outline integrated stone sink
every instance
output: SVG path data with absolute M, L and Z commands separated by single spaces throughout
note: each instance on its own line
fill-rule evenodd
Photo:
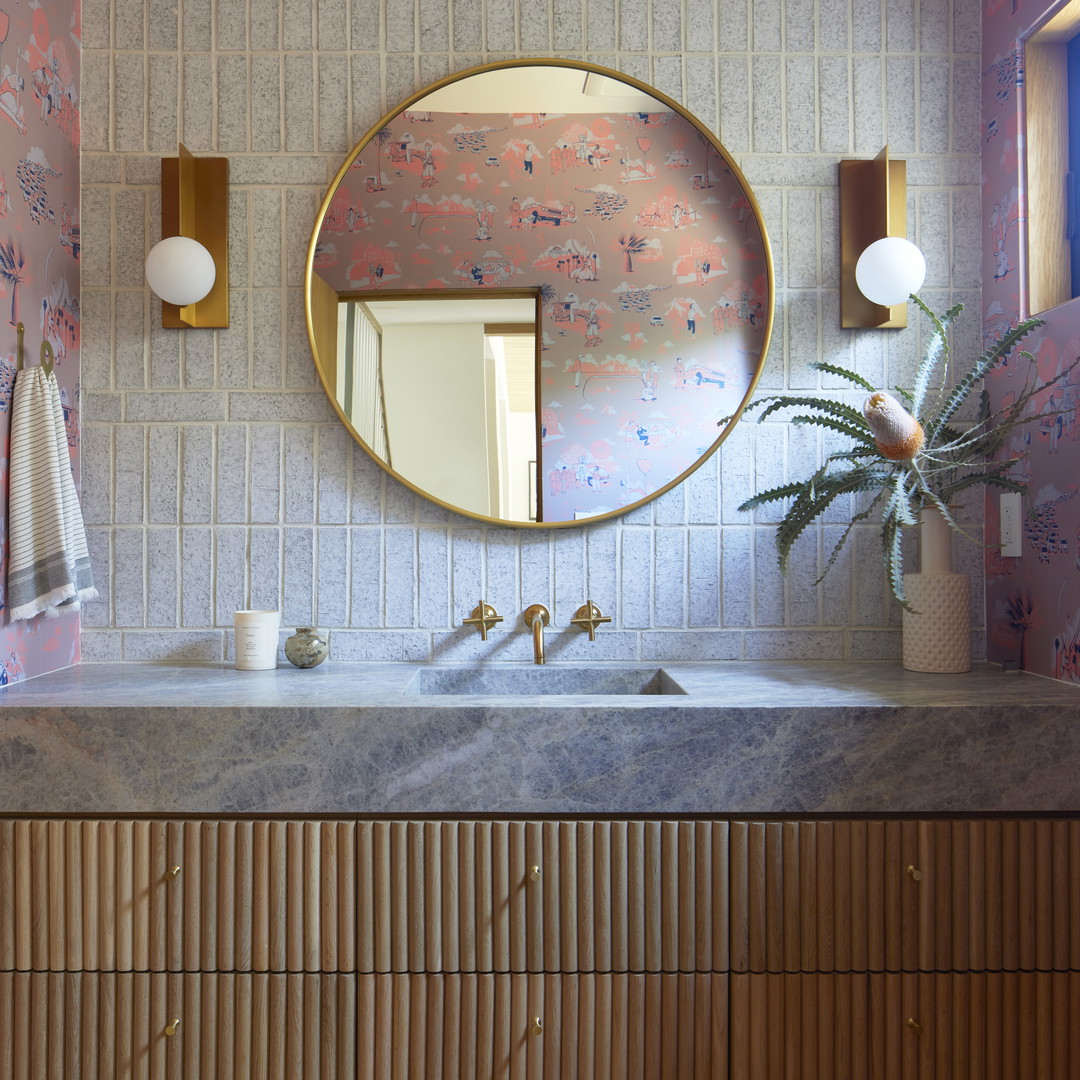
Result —
M 495 696 L 503 697 L 598 695 L 686 695 L 686 691 L 662 669 L 542 666 L 535 665 L 519 668 L 505 665 L 486 667 L 454 668 L 448 666 L 419 669 L 403 690 L 403 694 L 428 696 L 441 695 Z

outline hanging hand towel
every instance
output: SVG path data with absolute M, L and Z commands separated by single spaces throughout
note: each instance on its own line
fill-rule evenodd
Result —
M 8 527 L 9 535 L 7 598 L 10 621 L 29 619 L 42 612 L 53 617 L 64 608 L 76 610 L 80 601 L 96 598 L 83 523 L 74 484 L 59 389 L 54 374 L 36 366 L 18 372 L 14 389 L 10 438 Z

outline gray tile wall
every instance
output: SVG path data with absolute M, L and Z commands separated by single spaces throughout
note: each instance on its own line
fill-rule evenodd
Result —
M 592 60 L 650 82 L 680 101 L 720 135 L 757 193 L 774 246 L 777 286 L 775 336 L 760 388 L 828 389 L 808 363 L 824 356 L 887 386 L 910 379 L 922 331 L 850 333 L 838 330 L 836 160 L 875 154 L 885 142 L 908 160 L 912 230 L 929 258 L 926 298 L 939 309 L 958 299 L 969 305 L 968 354 L 977 346 L 979 282 L 979 6 L 976 0 L 547 0 L 256 0 L 154 0 L 142 6 L 83 0 L 83 497 L 101 600 L 84 611 L 83 658 L 220 660 L 228 654 L 233 609 L 280 606 L 287 626 L 312 622 L 331 632 L 334 655 L 343 659 L 525 659 L 529 649 L 519 614 L 532 601 L 553 609 L 552 653 L 567 658 L 879 658 L 899 655 L 898 613 L 883 584 L 876 529 L 864 526 L 823 584 L 813 584 L 845 520 L 846 506 L 805 537 L 785 579 L 777 573 L 772 513 L 740 514 L 735 507 L 753 490 L 805 474 L 806 461 L 822 455 L 821 437 L 781 422 L 741 425 L 717 455 L 678 489 L 616 522 L 548 533 L 506 530 L 455 517 L 390 480 L 343 435 L 317 383 L 306 340 L 301 277 L 310 230 L 323 192 L 347 150 L 389 107 L 433 78 L 486 61 L 522 55 L 555 55 Z M 165 331 L 141 271 L 144 255 L 159 233 L 158 158 L 176 153 L 176 141 L 231 159 L 231 327 L 220 331 Z M 613 620 L 591 645 L 567 623 L 587 592 Z M 459 624 L 483 595 L 507 620 L 486 644 Z M 973 573 L 975 626 L 982 626 L 979 550 L 970 546 L 959 558 Z

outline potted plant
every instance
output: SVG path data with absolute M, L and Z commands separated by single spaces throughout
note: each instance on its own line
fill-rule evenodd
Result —
M 918 525 L 925 510 L 937 511 L 948 528 L 963 533 L 953 514 L 956 498 L 979 484 L 1022 493 L 1027 485 L 1011 473 L 1021 457 L 1002 453 L 1014 428 L 1060 412 L 1051 408 L 1027 411 L 1032 399 L 1065 379 L 1080 361 L 1080 356 L 1048 382 L 1029 376 L 1010 404 L 992 413 L 980 384 L 986 374 L 1009 359 L 1018 343 L 1042 322 L 1029 318 L 1005 333 L 951 386 L 949 328 L 964 307 L 958 304 L 939 317 L 916 295 L 911 299 L 929 320 L 933 329 L 911 389 L 895 388 L 896 397 L 877 388 L 855 372 L 825 361 L 811 365 L 818 370 L 836 376 L 869 393 L 861 411 L 841 400 L 807 395 L 770 395 L 751 402 L 746 411 L 758 410 L 759 422 L 783 409 L 797 409 L 790 422 L 813 425 L 851 438 L 851 448 L 831 454 L 809 476 L 754 495 L 739 506 L 745 511 L 771 503 L 788 504 L 777 529 L 776 542 L 781 569 L 786 571 L 791 550 L 806 528 L 843 494 L 870 496 L 869 505 L 854 515 L 834 547 L 816 584 L 830 571 L 856 524 L 876 518 L 880 521 L 885 568 L 892 593 L 908 613 L 914 610 L 905 591 L 901 542 L 903 528 Z M 958 422 L 957 416 L 974 393 L 982 393 L 978 417 L 971 423 Z M 1031 353 L 1017 352 L 1036 372 Z

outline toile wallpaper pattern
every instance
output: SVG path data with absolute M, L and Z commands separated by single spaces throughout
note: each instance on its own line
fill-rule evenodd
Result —
M 17 323 L 25 325 L 25 366 L 36 365 L 44 340 L 52 346 L 68 432 L 68 440 L 77 481 L 79 460 L 80 322 L 80 79 L 81 33 L 79 0 L 43 0 L 30 4 L 8 0 L 0 10 L 0 685 L 71 665 L 79 660 L 79 614 L 75 612 L 8 625 L 6 610 L 7 502 L 8 458 L 11 398 L 17 367 Z
M 998 662 L 1015 661 L 1030 672 L 1080 683 L 1080 502 L 1077 485 L 1080 437 L 1076 406 L 1080 400 L 1080 373 L 1075 372 L 1047 392 L 1034 404 L 1061 410 L 1058 415 L 1018 430 L 1008 452 L 1024 455 L 1017 474 L 1029 484 L 1024 509 L 1024 553 L 1020 559 L 1003 559 L 992 547 L 1000 535 L 1000 516 L 996 491 L 986 499 L 986 531 L 987 659 Z M 1045 5 L 1031 0 L 988 0 L 983 9 L 983 318 L 987 340 L 1029 315 L 1024 259 L 1029 208 L 1024 185 L 1024 73 L 1021 37 L 1045 12 Z M 1032 353 L 1041 380 L 1051 379 L 1080 353 L 1080 300 L 1073 300 L 1042 314 L 1045 324 L 1025 339 L 1024 347 Z M 999 407 L 1024 384 L 1026 365 L 1005 364 L 987 380 L 992 404 Z
M 718 439 L 719 421 L 735 412 L 756 380 L 768 332 L 769 286 L 766 244 L 750 197 L 730 165 L 690 122 L 674 111 L 580 114 L 454 114 L 407 109 L 374 137 L 346 171 L 327 210 L 313 265 L 336 291 L 539 288 L 542 308 L 542 353 L 538 420 L 541 430 L 541 520 L 563 521 L 620 510 L 675 481 Z

